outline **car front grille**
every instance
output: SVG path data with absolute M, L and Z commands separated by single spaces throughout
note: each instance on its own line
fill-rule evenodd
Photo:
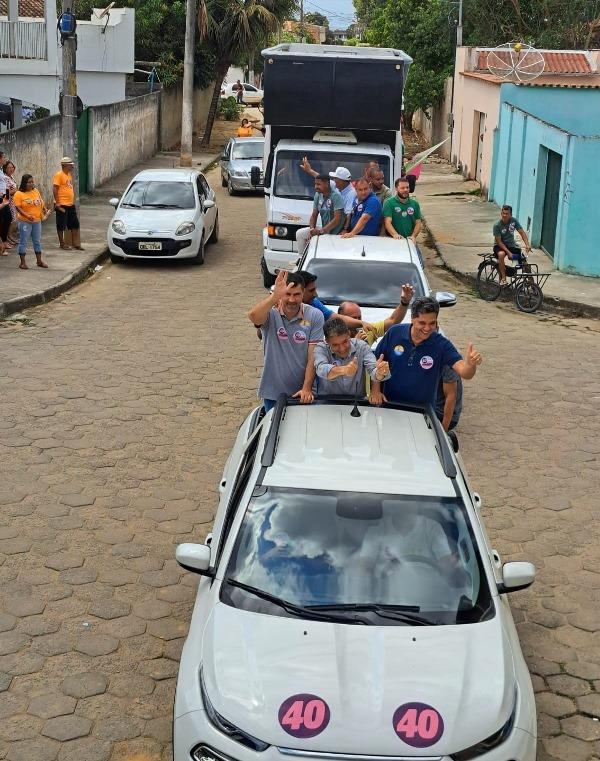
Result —
M 169 238 L 156 238 L 130 237 L 123 240 L 113 238 L 114 245 L 120 248 L 128 255 L 143 256 L 174 256 L 181 250 L 191 245 L 191 240 L 176 241 Z M 162 243 L 162 250 L 139 250 L 139 243 L 147 243 Z

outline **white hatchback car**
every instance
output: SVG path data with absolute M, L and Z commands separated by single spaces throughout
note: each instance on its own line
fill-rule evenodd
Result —
M 264 91 L 248 83 L 242 83 L 244 88 L 243 99 L 243 104 L 256 105 L 261 104 L 264 95 Z M 230 83 L 224 84 L 221 89 L 220 98 L 237 97 L 237 91 L 233 90 L 233 86 L 237 84 L 238 81 Z
M 427 758 L 431 761 L 536 761 L 536 711 L 532 687 L 506 594 L 531 585 L 536 569 L 528 562 L 502 562 L 486 536 L 480 512 L 481 500 L 467 482 L 460 457 L 453 452 L 433 410 L 386 405 L 380 409 L 359 402 L 357 417 L 350 400 L 325 401 L 308 406 L 289 404 L 284 396 L 266 416 L 257 408 L 243 423 L 223 473 L 214 530 L 204 544 L 182 544 L 175 552 L 181 566 L 201 575 L 190 628 L 182 653 L 174 709 L 174 761 L 287 761 L 291 758 L 351 761 Z
M 335 312 L 343 301 L 355 301 L 361 308 L 362 318 L 371 323 L 386 319 L 398 305 L 402 285 L 409 282 L 415 290 L 415 297 L 434 295 L 441 307 L 454 306 L 457 300 L 454 294 L 447 292 L 432 292 L 415 245 L 404 239 L 398 240 L 387 237 L 359 236 L 352 238 L 343 238 L 333 235 L 314 236 L 295 269 L 308 271 L 317 276 L 317 290 L 320 301 Z M 404 321 L 410 322 L 410 312 L 406 313 Z
M 118 262 L 127 259 L 189 259 L 196 264 L 203 264 L 205 244 L 217 242 L 219 234 L 219 221 L 215 195 L 202 173 L 189 169 L 158 169 L 141 171 L 134 177 L 121 198 L 112 198 L 109 203 L 115 207 L 115 212 L 108 227 L 108 245 L 111 261 Z

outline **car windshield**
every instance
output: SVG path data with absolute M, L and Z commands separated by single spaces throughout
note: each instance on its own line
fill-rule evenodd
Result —
M 314 152 L 283 150 L 278 152 L 274 172 L 274 191 L 276 196 L 292 198 L 312 200 L 315 192 L 314 183 L 314 178 L 302 169 L 300 165 L 304 156 L 308 157 L 312 169 L 319 173 L 328 173 L 335 170 L 339 166 L 347 168 L 355 180 L 362 177 L 368 162 L 373 160 L 377 161 L 384 175 L 386 185 L 390 186 L 390 166 L 389 157 L 380 155 L 337 152 L 333 151 L 321 152 Z
M 313 258 L 307 265 L 307 270 L 317 275 L 318 294 L 321 301 L 326 304 L 338 305 L 347 300 L 356 302 L 362 307 L 394 308 L 398 305 L 402 285 L 408 283 L 414 287 L 416 298 L 424 295 L 423 284 L 417 266 L 408 262 L 404 263 L 379 261 L 344 261 L 322 258 Z
M 192 183 L 184 182 L 156 181 L 136 181 L 130 186 L 121 202 L 121 206 L 131 207 L 150 208 L 193 209 L 196 205 L 193 187 Z
M 232 155 L 232 159 L 242 159 L 249 160 L 254 159 L 262 161 L 263 155 L 263 143 L 251 141 L 246 143 L 235 143 L 233 148 Z
M 361 623 L 384 625 L 410 625 L 412 620 L 432 624 L 453 624 L 472 623 L 493 616 L 494 608 L 464 507 L 456 498 L 422 497 L 281 488 L 268 488 L 263 495 L 253 498 L 248 507 L 225 576 L 233 582 L 223 586 L 221 601 L 243 609 L 276 615 L 289 615 L 290 611 L 268 599 L 273 598 L 315 613 L 360 610 Z M 253 593 L 243 586 L 252 587 L 260 594 Z

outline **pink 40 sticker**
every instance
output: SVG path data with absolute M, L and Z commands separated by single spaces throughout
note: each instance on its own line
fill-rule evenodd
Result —
M 324 700 L 313 694 L 297 694 L 288 698 L 281 704 L 278 714 L 279 723 L 286 732 L 294 737 L 306 739 L 316 736 L 326 728 L 330 719 L 330 709 Z
M 441 738 L 444 730 L 444 722 L 438 711 L 431 706 L 420 702 L 410 702 L 402 705 L 394 712 L 393 723 L 394 730 L 401 740 L 412 747 L 423 748 L 433 745 Z

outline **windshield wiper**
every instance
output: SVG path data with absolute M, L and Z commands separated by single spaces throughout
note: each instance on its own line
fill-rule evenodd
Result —
M 149 204 L 145 203 L 144 206 L 146 208 L 161 208 L 165 209 L 169 208 L 173 209 L 178 209 L 185 208 L 174 204 Z
M 366 621 L 355 617 L 349 618 L 345 616 L 332 616 L 325 612 L 322 613 L 310 607 L 303 607 L 282 599 L 262 589 L 244 583 L 230 577 L 223 580 L 230 585 L 236 587 L 272 603 L 299 617 L 314 620 L 342 623 L 357 623 L 366 624 Z
M 341 611 L 372 612 L 383 618 L 387 618 L 400 621 L 410 625 L 421 626 L 437 625 L 437 622 L 418 615 L 420 608 L 419 606 L 402 605 L 347 603 L 349 604 L 338 604 L 309 606 L 311 611 Z
M 123 206 L 134 208 L 141 208 L 141 205 L 133 203 L 129 203 L 125 202 L 120 205 Z

